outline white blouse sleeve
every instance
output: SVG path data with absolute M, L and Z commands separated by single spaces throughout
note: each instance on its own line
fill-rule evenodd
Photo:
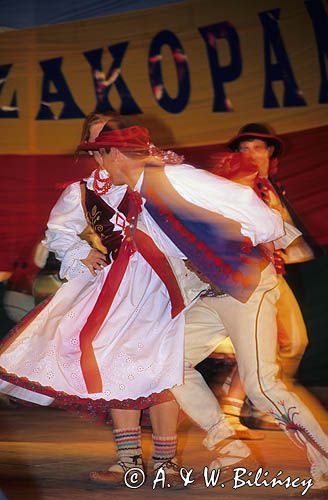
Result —
M 91 247 L 88 243 L 80 238 L 79 235 L 85 228 L 87 224 L 81 201 L 80 183 L 74 183 L 66 188 L 53 208 L 51 212 L 47 226 L 46 237 L 42 242 L 49 250 L 54 252 L 56 256 L 61 262 L 60 277 L 70 280 L 79 275 L 87 273 L 91 275 L 88 269 L 81 261 L 89 254 Z
M 270 242 L 282 237 L 285 233 L 284 228 L 283 221 L 279 213 L 269 208 L 255 193 L 251 188 L 244 186 L 189 165 L 182 165 L 178 166 L 165 166 L 165 172 L 169 180 L 176 191 L 189 202 L 239 222 L 241 226 L 241 233 L 245 236 L 250 238 L 254 246 L 260 243 Z

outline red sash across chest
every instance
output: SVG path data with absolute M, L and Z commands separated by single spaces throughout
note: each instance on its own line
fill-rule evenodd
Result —
M 80 360 L 82 373 L 89 393 L 97 393 L 102 392 L 102 380 L 92 343 L 103 323 L 109 311 L 123 278 L 132 254 L 138 251 L 151 266 L 163 282 L 167 289 L 170 297 L 172 318 L 178 315 L 185 307 L 184 301 L 178 284 L 173 271 L 168 261 L 149 236 L 136 228 L 137 215 L 141 210 L 141 196 L 137 193 L 127 191 L 116 211 L 90 190 L 86 190 L 85 207 L 91 224 L 108 251 L 109 262 L 113 261 L 94 307 L 87 319 L 80 333 L 80 342 L 81 356 Z M 113 217 L 116 224 L 113 223 Z

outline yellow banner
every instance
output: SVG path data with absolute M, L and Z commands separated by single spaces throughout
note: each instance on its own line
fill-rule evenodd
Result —
M 78 142 L 84 115 L 95 110 L 114 109 L 131 116 L 133 122 L 150 126 L 154 142 L 164 146 L 187 146 L 223 142 L 233 135 L 244 123 L 257 121 L 269 122 L 279 134 L 327 124 L 328 85 L 326 68 L 327 48 L 325 28 L 328 15 L 322 0 L 251 0 L 232 0 L 228 2 L 205 0 L 193 0 L 183 3 L 118 15 L 28 30 L 7 32 L 0 35 L 0 154 L 55 154 L 72 152 Z

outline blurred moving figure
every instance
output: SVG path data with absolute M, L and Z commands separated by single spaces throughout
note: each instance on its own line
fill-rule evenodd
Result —
M 262 273 L 259 285 L 244 303 L 226 293 L 207 293 L 186 313 L 185 344 L 185 381 L 183 386 L 175 387 L 172 391 L 185 413 L 207 432 L 203 445 L 212 450 L 221 445 L 220 453 L 215 465 L 220 468 L 225 467 L 227 459 L 238 461 L 238 450 L 221 444 L 231 435 L 226 423 L 230 421 L 237 430 L 236 434 L 240 437 L 248 429 L 239 428 L 239 414 L 244 401 L 244 388 L 251 402 L 262 412 L 270 413 L 278 424 L 295 443 L 305 448 L 311 465 L 311 474 L 315 482 L 315 489 L 328 490 L 328 439 L 302 401 L 289 391 L 279 378 L 279 366 L 277 362 L 277 303 L 280 293 L 276 269 L 283 270 L 283 262 L 280 249 L 286 249 L 302 234 L 289 220 L 279 198 L 267 179 L 269 168 L 281 152 L 282 144 L 279 138 L 252 124 L 244 128 L 229 144 L 238 152 L 220 154 L 218 167 L 215 173 L 252 188 L 272 210 L 281 214 L 284 220 L 285 234 L 273 247 L 264 246 L 272 262 Z M 242 384 L 237 380 L 225 402 L 225 411 L 230 417 L 224 419 L 216 399 L 195 366 L 213 352 L 226 336 L 230 336 L 234 347 Z M 306 343 L 304 323 L 297 303 L 286 283 L 284 294 L 293 298 L 294 314 L 300 321 L 296 332 L 297 341 L 296 352 L 303 354 Z
M 218 154 L 212 158 L 213 166 L 213 173 L 250 186 L 267 205 L 279 211 L 285 221 L 301 230 L 302 234 L 285 249 L 276 249 L 274 253 L 274 260 L 279 286 L 279 298 L 277 302 L 278 358 L 282 370 L 281 375 L 287 380 L 294 381 L 300 363 L 308 343 L 306 328 L 300 308 L 292 291 L 284 278 L 285 270 L 285 264 L 289 264 L 307 261 L 321 254 L 321 250 L 307 233 L 290 204 L 281 185 L 275 180 L 278 168 L 278 159 L 283 151 L 283 145 L 280 139 L 265 125 L 257 123 L 251 123 L 243 126 L 235 137 L 228 142 L 228 146 L 231 151 L 242 154 L 240 159 L 237 155 Z M 241 425 L 238 421 L 243 405 L 243 391 L 237 370 L 230 380 L 231 388 L 224 400 L 224 408 L 237 427 L 241 430 Z M 249 402 L 251 413 L 249 420 L 251 427 L 273 430 L 279 429 L 273 418 L 259 411 Z

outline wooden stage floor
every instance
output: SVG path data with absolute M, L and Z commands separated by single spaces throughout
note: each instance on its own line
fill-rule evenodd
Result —
M 178 491 L 158 487 L 154 491 L 148 484 L 134 490 L 124 487 L 117 489 L 98 487 L 88 482 L 88 471 L 105 468 L 115 457 L 114 446 L 110 427 L 93 424 L 82 420 L 63 411 L 50 408 L 34 407 L 26 407 L 10 408 L 2 406 L 0 410 L 0 488 L 9 500 L 64 500 L 141 499 L 163 499 L 186 498 L 197 499 L 212 498 L 248 500 L 252 498 L 281 500 L 289 497 L 291 492 L 299 494 L 299 498 L 307 498 L 307 494 L 301 497 L 304 485 L 297 488 L 244 486 L 233 489 L 232 484 L 227 483 L 224 489 L 218 486 L 200 489 L 186 488 Z M 269 471 L 269 478 L 274 477 L 280 469 L 284 472 L 281 477 L 308 479 L 307 461 L 304 452 L 293 445 L 283 432 L 265 431 L 265 440 L 248 442 L 265 470 Z M 215 458 L 215 452 L 209 452 L 202 445 L 203 433 L 186 419 L 180 424 L 179 441 L 179 452 L 182 463 L 187 467 L 199 472 Z M 151 449 L 151 429 L 143 428 L 143 447 L 146 460 L 150 459 Z M 324 415 L 320 422 L 327 431 L 328 425 Z

